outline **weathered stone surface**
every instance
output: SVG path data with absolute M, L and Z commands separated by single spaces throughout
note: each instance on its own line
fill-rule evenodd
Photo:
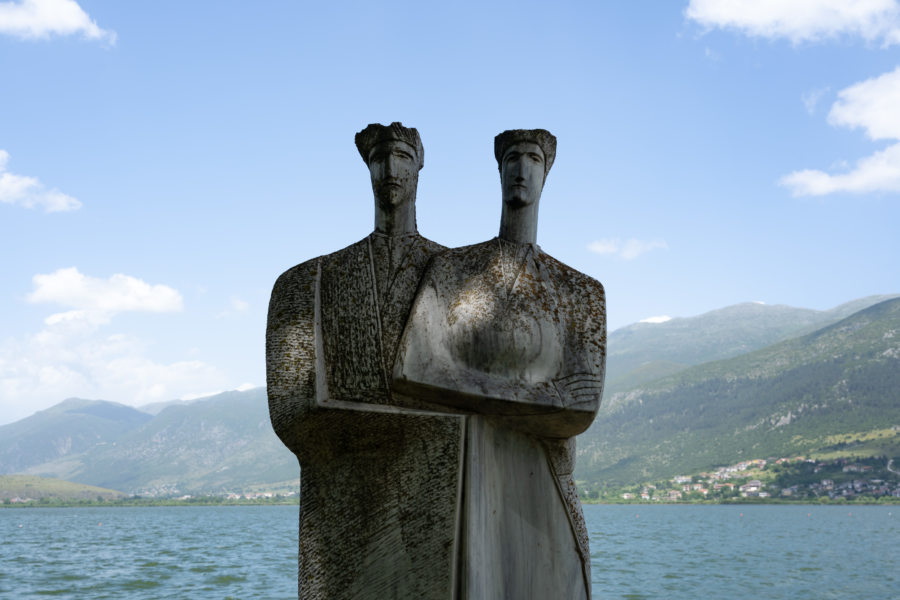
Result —
M 590 561 L 587 533 L 572 474 L 575 454 L 574 436 L 587 429 L 596 414 L 602 395 L 606 350 L 605 296 L 602 284 L 543 253 L 536 243 L 538 206 L 545 179 L 555 157 L 556 140 L 544 130 L 514 130 L 497 136 L 495 147 L 504 192 L 500 236 L 490 241 L 437 254 L 426 270 L 394 363 L 393 396 L 415 398 L 473 415 L 467 418 L 460 573 L 463 598 L 590 598 Z
M 485 417 L 473 416 L 468 419 L 461 564 L 461 597 L 469 599 L 494 598 L 577 600 L 590 598 L 590 573 L 582 556 L 568 508 L 560 499 L 560 491 L 555 484 L 555 475 L 540 440 Z
M 394 391 L 482 414 L 521 416 L 521 427 L 546 437 L 572 437 L 588 427 L 599 407 L 605 360 L 605 321 L 603 288 L 599 283 L 553 259 L 531 244 L 517 244 L 496 238 L 486 243 L 450 250 L 434 258 L 425 275 L 404 335 L 394 371 Z
M 590 599 L 590 576 L 587 534 L 574 480 L 574 436 L 588 427 L 599 406 L 603 383 L 606 333 L 604 292 L 601 284 L 548 256 L 536 244 L 538 202 L 556 151 L 556 139 L 544 130 L 515 130 L 498 135 L 495 144 L 503 191 L 503 211 L 499 238 L 450 251 L 418 235 L 415 226 L 415 191 L 424 153 L 417 132 L 394 123 L 388 127 L 371 125 L 357 135 L 357 145 L 370 170 L 375 201 L 375 233 L 343 250 L 302 263 L 279 277 L 272 294 L 267 335 L 267 363 L 270 412 L 276 433 L 298 457 L 302 466 L 299 580 L 300 598 L 443 599 Z
M 422 149 L 415 130 L 395 127 L 368 127 L 359 146 L 370 168 L 375 196 L 376 232 L 341 251 L 302 263 L 284 273 L 276 282 L 270 303 L 267 336 L 267 372 L 270 412 L 275 432 L 298 457 L 302 468 L 298 591 L 303 600 L 354 598 L 452 598 L 455 590 L 463 447 L 463 417 L 418 413 L 393 406 L 388 385 L 393 359 L 421 274 L 431 256 L 444 248 L 418 235 L 415 229 L 415 188 Z

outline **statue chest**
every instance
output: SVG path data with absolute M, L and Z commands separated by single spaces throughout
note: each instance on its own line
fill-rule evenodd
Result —
M 561 322 L 556 294 L 552 282 L 543 271 L 533 252 L 527 252 L 523 255 L 497 253 L 485 268 L 465 280 L 449 303 L 447 317 L 448 349 L 457 363 L 482 372 L 528 382 L 552 380 L 558 373 L 561 365 L 563 343 Z

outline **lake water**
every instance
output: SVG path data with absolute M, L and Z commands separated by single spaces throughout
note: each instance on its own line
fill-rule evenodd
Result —
M 724 598 L 776 599 L 900 599 L 900 507 L 852 506 L 594 506 L 584 507 L 591 538 L 594 597 L 604 599 L 669 599 Z M 296 549 L 298 508 L 294 506 L 202 507 L 0 509 L 0 598 L 210 598 L 296 598 Z

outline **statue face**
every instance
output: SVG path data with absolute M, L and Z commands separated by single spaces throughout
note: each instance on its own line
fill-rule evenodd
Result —
M 405 142 L 391 140 L 380 143 L 373 148 L 369 156 L 369 167 L 373 190 L 377 202 L 383 209 L 390 209 L 415 200 L 418 177 L 418 164 L 415 149 Z
M 538 144 L 530 142 L 520 142 L 509 147 L 503 156 L 501 167 L 501 178 L 503 201 L 513 208 L 520 208 L 534 204 L 540 199 L 544 177 L 544 164 L 545 160 L 543 152 Z

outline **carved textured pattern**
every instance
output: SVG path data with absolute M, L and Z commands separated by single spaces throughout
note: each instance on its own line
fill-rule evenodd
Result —
M 443 248 L 418 236 L 389 240 L 374 235 L 339 252 L 297 266 L 278 278 L 270 305 L 267 351 L 270 408 L 275 431 L 300 459 L 302 468 L 299 593 L 304 600 L 334 598 L 453 598 L 459 511 L 463 417 L 387 414 L 364 411 L 365 405 L 390 403 L 387 380 L 421 273 L 430 257 Z M 470 281 L 473 305 L 493 306 L 504 314 L 501 335 L 513 340 L 499 350 L 520 353 L 519 338 L 524 334 L 549 339 L 537 316 L 549 314 L 561 367 L 541 382 L 578 409 L 534 418 L 555 420 L 540 448 L 549 460 L 541 480 L 553 490 L 555 510 L 567 512 L 589 585 L 587 533 L 572 473 L 574 465 L 574 438 L 562 439 L 573 426 L 566 419 L 580 419 L 599 405 L 605 364 L 605 306 L 602 285 L 532 248 L 506 248 L 497 241 L 446 253 L 456 262 L 455 272 L 480 273 L 486 280 Z M 328 398 L 316 398 L 316 300 L 318 295 L 320 365 L 325 364 Z M 328 407 L 328 399 L 358 402 L 362 411 Z M 486 256 L 498 258 L 485 273 Z M 530 338 L 531 348 L 547 349 Z
M 379 303 L 384 363 L 386 377 L 390 377 L 402 332 L 407 320 L 420 278 L 431 256 L 447 248 L 416 235 L 399 237 L 391 239 L 386 236 L 372 235 L 370 237 L 376 271 L 377 288 L 380 296 Z
M 590 374 L 593 380 L 600 383 L 596 392 L 598 407 L 605 374 L 606 352 L 606 313 L 605 292 L 601 283 L 590 277 L 577 271 L 546 254 L 542 254 L 542 262 L 556 284 L 561 311 L 567 315 L 566 324 L 569 341 L 566 346 L 567 354 L 564 361 L 569 367 L 569 372 L 565 375 L 578 374 Z
M 585 579 L 589 591 L 591 578 L 590 571 L 590 561 L 589 538 L 582 507 L 573 474 L 562 475 L 557 477 L 566 507 L 572 521 L 580 555 Z
M 554 481 L 545 482 L 559 492 L 559 508 L 565 507 L 586 582 L 589 587 L 589 556 L 587 532 L 573 476 L 575 446 L 573 435 L 586 427 L 600 403 L 605 367 L 606 319 L 603 285 L 528 245 L 506 243 L 496 240 L 451 250 L 434 258 L 425 275 L 418 301 L 408 325 L 407 340 L 415 350 L 412 357 L 400 356 L 403 384 L 415 394 L 417 382 L 445 392 L 443 400 L 452 405 L 456 385 L 469 385 L 474 381 L 481 382 L 464 390 L 469 394 L 482 396 L 484 404 L 503 399 L 509 403 L 503 425 L 541 437 Z M 521 419 L 534 397 L 522 391 L 535 390 L 548 385 L 563 403 L 559 412 Z M 424 352 L 424 356 L 453 358 L 420 363 L 416 357 Z M 479 408 L 471 404 L 461 404 L 477 413 Z M 509 386 L 515 388 L 513 394 L 505 395 Z
M 452 595 L 461 444 L 461 417 L 433 417 L 360 412 L 329 411 L 329 425 L 308 441 L 318 445 L 319 455 L 302 469 L 299 575 L 299 596 L 304 600 L 324 600 L 358 598 L 412 598 L 448 600 Z
M 296 266 L 278 278 L 271 300 L 267 336 L 267 366 L 271 417 L 276 432 L 300 459 L 303 475 L 301 481 L 301 517 L 298 592 L 304 600 L 356 598 L 402 598 L 447 599 L 452 597 L 461 475 L 462 417 L 387 414 L 330 407 L 316 401 L 316 292 L 318 284 L 320 346 L 326 367 L 329 397 L 366 403 L 388 401 L 381 347 L 395 348 L 421 273 L 431 254 L 443 248 L 418 236 L 411 237 L 387 269 L 369 250 L 369 239 L 340 251 Z M 393 282 L 383 287 L 381 315 L 376 302 L 376 277 Z
M 367 242 L 363 241 L 323 258 L 320 291 L 321 328 L 329 399 L 346 400 L 380 404 L 389 403 L 381 351 L 381 339 L 371 262 Z
M 576 460 L 576 439 L 574 437 L 565 439 L 542 439 L 553 474 L 556 478 L 562 498 L 571 520 L 586 576 L 586 581 L 590 583 L 590 564 L 589 541 L 588 533 L 573 474 Z
M 302 431 L 296 427 L 303 415 L 315 407 L 315 355 L 314 298 L 315 282 L 318 271 L 318 259 L 300 264 L 284 273 L 275 284 L 269 307 L 266 346 L 267 386 L 271 419 L 274 429 L 289 448 L 295 451 L 301 446 Z

